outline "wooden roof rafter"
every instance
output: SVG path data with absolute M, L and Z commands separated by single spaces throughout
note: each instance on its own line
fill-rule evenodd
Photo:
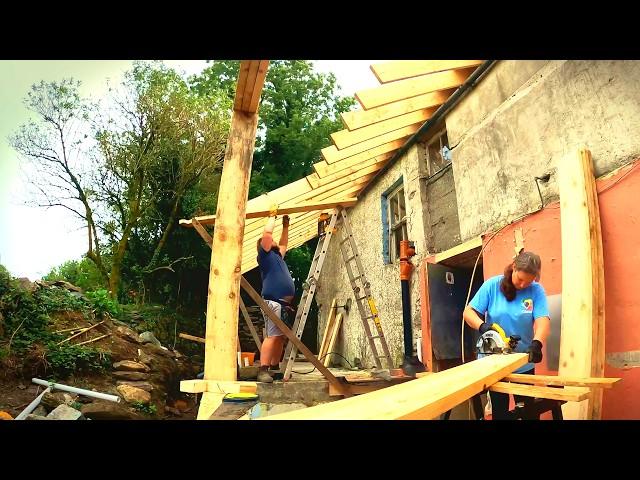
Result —
M 317 223 L 320 213 L 332 209 L 294 212 L 287 209 L 307 203 L 328 203 L 348 197 L 356 197 L 405 144 L 468 77 L 481 61 L 432 61 L 390 62 L 371 66 L 372 71 L 384 83 L 380 87 L 355 94 L 358 101 L 373 95 L 381 105 L 373 106 L 365 101 L 363 107 L 368 109 L 343 113 L 342 118 L 347 129 L 332 133 L 331 137 L 335 144 L 322 150 L 323 159 L 313 165 L 314 173 L 248 201 L 243 242 L 242 271 L 255 267 L 255 242 L 260 236 L 267 220 L 262 216 L 276 208 L 282 213 L 290 211 L 289 248 L 295 248 L 317 235 Z M 253 87 L 264 80 L 266 61 L 242 61 L 234 105 L 235 111 L 256 112 L 259 100 Z M 215 220 L 215 216 L 203 216 L 201 228 Z M 281 227 L 277 224 L 274 236 L 280 235 Z M 190 226 L 191 220 L 182 220 L 181 225 Z M 390 99 L 389 91 L 396 96 Z

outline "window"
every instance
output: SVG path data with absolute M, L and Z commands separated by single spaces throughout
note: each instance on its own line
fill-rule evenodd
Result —
M 447 164 L 451 162 L 451 149 L 450 151 L 446 130 L 442 130 L 429 140 L 426 147 L 428 171 L 428 175 L 432 175 L 436 173 L 446 166 Z
M 388 234 L 385 240 L 388 242 L 385 256 L 388 263 L 393 263 L 399 259 L 400 249 L 400 240 L 408 240 L 406 220 L 406 210 L 404 190 L 402 183 L 386 195 L 386 203 L 387 219 L 386 226 Z

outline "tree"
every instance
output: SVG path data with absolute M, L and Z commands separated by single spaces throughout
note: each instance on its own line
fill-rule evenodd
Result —
M 40 116 L 40 124 L 32 123 L 19 129 L 11 141 L 18 152 L 46 176 L 37 176 L 34 182 L 45 201 L 38 203 L 42 206 L 62 206 L 72 211 L 85 222 L 89 232 L 89 247 L 86 255 L 99 269 L 113 296 L 117 298 L 122 280 L 121 276 L 131 238 L 136 236 L 138 245 L 144 244 L 149 255 L 140 255 L 140 251 L 130 256 L 145 261 L 137 266 L 138 271 L 148 274 L 158 268 L 158 262 L 181 213 L 180 206 L 188 191 L 200 182 L 215 182 L 223 159 L 230 115 L 231 103 L 225 95 L 213 90 L 206 95 L 197 95 L 190 91 L 183 79 L 172 70 L 157 64 L 136 63 L 131 71 L 126 73 L 122 88 L 112 94 L 111 102 L 92 109 L 80 99 L 78 92 L 79 83 L 72 80 L 35 85 L 26 100 L 27 106 Z M 73 156 L 75 163 L 71 162 L 70 145 L 82 154 Z
M 24 165 L 31 184 L 34 188 L 32 199 L 28 203 L 42 208 L 61 207 L 70 211 L 86 225 L 88 232 L 88 256 L 97 266 L 104 280 L 108 283 L 109 277 L 100 253 L 101 249 L 94 212 L 92 205 L 94 198 L 85 156 L 88 136 L 87 122 L 90 110 L 89 105 L 81 99 L 78 90 L 81 82 L 71 79 L 64 79 L 59 82 L 42 82 L 33 85 L 24 100 L 25 106 L 38 115 L 39 123 L 32 121 L 19 127 L 18 131 L 9 139 L 13 147 L 26 161 Z
M 260 102 L 257 146 L 254 154 L 249 196 L 252 198 L 299 179 L 312 173 L 312 164 L 321 160 L 321 149 L 331 144 L 330 133 L 342 128 L 339 114 L 349 110 L 355 102 L 352 97 L 342 97 L 337 94 L 336 78 L 333 74 L 315 73 L 311 62 L 300 60 L 270 61 L 270 63 Z M 202 96 L 213 90 L 224 90 L 230 99 L 234 98 L 240 61 L 216 61 L 209 67 L 190 79 L 193 90 Z
M 101 200 L 109 207 L 117 221 L 112 241 L 115 245 L 110 278 L 111 291 L 117 294 L 123 262 L 128 243 L 135 228 L 137 236 L 146 236 L 146 244 L 156 246 L 142 271 L 147 274 L 157 268 L 161 253 L 171 233 L 177 224 L 180 204 L 186 192 L 202 178 L 221 169 L 228 132 L 231 103 L 225 96 L 214 90 L 203 96 L 193 94 L 179 75 L 167 67 L 136 64 L 131 72 L 126 73 L 124 95 L 114 98 L 117 114 L 127 122 L 121 129 L 114 129 L 111 115 L 96 132 L 100 151 L 105 160 L 104 167 L 96 178 Z

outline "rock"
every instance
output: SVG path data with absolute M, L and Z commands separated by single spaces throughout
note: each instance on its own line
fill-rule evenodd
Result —
M 54 420 L 43 416 L 31 414 L 28 414 L 25 418 L 25 420 Z
M 149 372 L 150 368 L 146 365 L 134 361 L 128 360 L 122 360 L 124 361 L 117 362 L 113 364 L 113 368 L 116 370 L 132 371 L 145 372 Z
M 29 292 L 33 292 L 36 287 L 28 278 L 24 277 L 16 279 L 20 287 L 21 288 Z
M 142 349 L 139 349 L 138 352 L 139 353 L 138 358 L 139 362 L 140 362 L 148 366 L 151 366 L 153 362 L 153 357 Z
M 48 414 L 46 418 L 56 420 L 80 420 L 84 419 L 83 414 L 79 411 L 73 408 L 63 404 L 61 404 Z
M 149 331 L 145 331 L 139 335 L 140 340 L 143 344 L 147 343 L 151 343 L 160 347 L 161 346 L 161 342 L 155 337 L 153 333 Z
M 57 280 L 53 282 L 52 281 L 52 285 L 64 288 L 69 291 L 74 292 L 82 293 L 82 289 L 68 282 L 61 280 Z
M 108 401 L 101 401 L 99 400 L 83 406 L 81 410 L 82 414 L 86 417 L 93 420 L 140 420 L 145 418 L 141 415 L 133 412 L 126 407 L 117 403 Z
M 32 413 L 32 414 L 40 416 L 46 417 L 48 412 L 47 411 L 45 407 L 41 405 L 37 405 L 39 406 L 33 410 Z
M 259 370 L 259 366 L 249 366 L 245 367 L 240 367 L 239 370 L 239 374 L 238 376 L 240 380 L 249 380 L 256 379 Z
M 122 371 L 112 371 L 113 376 L 120 379 L 137 381 L 149 379 L 149 374 L 140 372 Z
M 47 392 L 43 397 L 40 403 L 46 410 L 50 412 L 60 405 L 63 404 L 69 405 L 75 401 L 76 396 L 65 392 L 53 392 L 55 393 Z
M 135 381 L 119 380 L 118 382 L 117 380 L 117 385 L 127 385 L 135 387 L 141 389 L 145 391 L 150 392 L 154 390 L 154 386 L 148 382 L 139 381 Z
M 132 403 L 137 402 L 145 404 L 150 402 L 152 396 L 148 392 L 142 389 L 129 385 L 118 385 L 117 390 L 128 403 Z
M 115 333 L 119 336 L 134 343 L 142 343 L 137 333 L 131 329 L 127 327 L 123 326 L 119 326 L 115 328 Z
M 176 408 L 173 408 L 169 406 L 165 406 L 164 409 L 166 413 L 169 413 L 175 416 L 182 416 L 182 414 L 180 410 Z
M 161 355 L 167 357 L 171 358 L 175 357 L 174 353 L 166 349 L 160 348 L 162 347 L 151 343 L 147 343 L 149 344 L 145 344 L 145 349 L 146 349 L 148 353 Z

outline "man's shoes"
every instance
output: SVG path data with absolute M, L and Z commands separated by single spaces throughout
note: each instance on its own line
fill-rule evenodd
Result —
M 274 379 L 272 377 L 267 370 L 261 369 L 260 369 L 257 376 L 257 382 L 266 383 L 272 383 Z

